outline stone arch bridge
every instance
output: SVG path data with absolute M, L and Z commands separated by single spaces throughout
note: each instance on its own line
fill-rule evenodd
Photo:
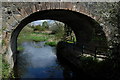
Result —
M 6 51 L 8 61 L 10 61 L 11 58 L 13 54 L 14 53 L 16 52 L 17 44 L 17 37 L 22 28 L 29 23 L 33 21 L 40 20 L 49 19 L 53 20 L 57 20 L 67 24 L 70 28 L 71 27 L 75 34 L 77 39 L 77 44 L 82 43 L 84 44 L 89 43 L 89 42 L 91 39 L 93 31 L 95 30 L 98 35 L 102 35 L 108 39 L 106 40 L 110 40 L 113 33 L 114 28 L 104 19 L 109 16 L 109 15 L 106 10 L 113 6 L 107 6 L 108 3 L 104 3 L 88 2 L 2 2 L 2 35 L 1 40 L 5 42 L 3 43 L 1 49 L 2 47 L 2 53 L 5 53 Z M 100 6 L 106 5 L 105 8 L 104 8 Z M 109 4 L 111 4 L 110 2 Z

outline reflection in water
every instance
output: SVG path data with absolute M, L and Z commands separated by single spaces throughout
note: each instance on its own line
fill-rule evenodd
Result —
M 63 68 L 58 64 L 57 59 L 55 52 L 56 52 L 54 47 L 49 47 L 51 46 L 44 45 L 44 42 L 25 42 L 23 43 L 24 51 L 20 52 L 17 56 L 17 64 L 15 66 L 15 74 L 18 74 L 15 76 L 22 78 L 63 78 Z

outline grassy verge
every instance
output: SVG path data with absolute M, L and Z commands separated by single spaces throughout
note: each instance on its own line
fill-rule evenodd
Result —
M 57 44 L 57 42 L 46 42 L 45 45 L 56 46 Z
M 46 34 L 38 33 L 40 34 L 32 33 L 26 35 L 22 34 L 18 37 L 18 42 L 20 43 L 24 41 L 32 41 L 30 40 L 35 41 L 44 41 L 48 40 L 48 36 Z
M 24 50 L 24 49 L 21 44 L 23 43 L 21 42 L 30 41 L 34 41 L 38 42 L 43 41 L 48 41 L 44 44 L 52 46 L 56 46 L 57 44 L 56 38 L 55 35 L 54 35 L 47 33 L 43 33 L 37 32 L 37 33 L 32 31 L 32 30 L 28 28 L 24 28 L 26 29 L 23 29 L 23 31 L 21 31 L 18 37 L 18 46 L 17 50 L 21 51 Z
M 2 78 L 9 78 L 10 74 L 9 73 L 9 69 L 10 65 L 4 60 L 2 60 Z

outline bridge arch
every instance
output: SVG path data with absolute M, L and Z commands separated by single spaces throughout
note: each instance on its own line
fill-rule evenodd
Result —
M 99 31 L 96 33 L 102 33 L 102 34 L 105 38 L 104 30 L 103 32 L 102 28 L 95 20 L 88 16 L 78 12 L 69 10 L 61 9 L 52 9 L 48 10 L 45 10 L 36 12 L 31 14 L 27 17 L 23 19 L 20 23 L 14 30 L 12 33 L 10 43 L 11 49 L 13 53 L 16 53 L 17 49 L 17 38 L 20 32 L 28 23 L 38 20 L 42 20 L 46 19 L 55 20 L 62 22 L 68 25 L 68 27 L 72 27 L 70 28 L 74 31 L 76 38 L 77 42 L 75 42 L 79 45 L 81 45 L 86 44 L 90 42 L 93 36 L 92 35 L 94 31 L 94 29 L 96 29 Z

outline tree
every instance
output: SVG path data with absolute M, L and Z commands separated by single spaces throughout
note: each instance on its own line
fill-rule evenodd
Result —
M 44 29 L 49 29 L 49 25 L 48 25 L 47 21 L 45 21 L 42 23 L 42 27 L 46 28 Z

